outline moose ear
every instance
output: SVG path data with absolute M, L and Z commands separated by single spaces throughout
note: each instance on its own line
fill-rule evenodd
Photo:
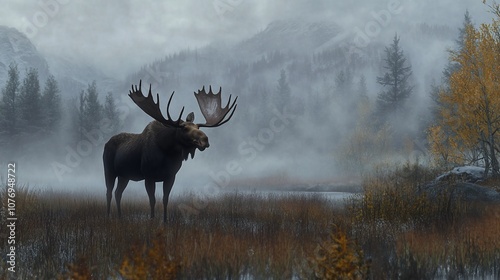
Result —
M 188 114 L 186 118 L 186 122 L 193 122 L 194 120 L 194 113 L 192 112 Z

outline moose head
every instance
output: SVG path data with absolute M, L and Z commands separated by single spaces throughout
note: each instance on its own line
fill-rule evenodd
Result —
M 167 127 L 180 128 L 175 137 L 179 144 L 187 148 L 193 159 L 194 151 L 197 147 L 201 152 L 210 146 L 208 138 L 204 132 L 199 129 L 202 127 L 218 127 L 229 121 L 235 112 L 237 106 L 236 102 L 238 97 L 231 103 L 232 96 L 230 95 L 226 106 L 222 108 L 221 95 L 222 88 L 221 87 L 216 95 L 213 91 L 210 85 L 208 94 L 205 90 L 205 87 L 194 93 L 201 111 L 206 121 L 205 123 L 194 123 L 194 112 L 188 114 L 185 121 L 182 120 L 182 115 L 184 111 L 184 107 L 182 108 L 178 118 L 174 121 L 169 112 L 171 102 L 174 95 L 175 91 L 171 94 L 167 104 L 167 118 L 164 117 L 159 107 L 160 101 L 158 93 L 157 96 L 157 103 L 154 102 L 150 85 L 148 95 L 144 96 L 141 90 L 142 80 L 141 80 L 138 87 L 133 85 L 129 95 L 134 103 L 147 114 L 162 124 Z

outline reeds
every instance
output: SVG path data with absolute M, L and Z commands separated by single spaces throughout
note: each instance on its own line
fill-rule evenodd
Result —
M 23 194 L 32 196 L 28 204 L 19 203 L 18 253 L 19 278 L 35 277 L 44 279 L 67 278 L 85 275 L 92 279 L 115 277 L 126 279 L 154 279 L 159 271 L 169 271 L 179 279 L 195 279 L 214 278 L 218 279 L 267 278 L 291 278 L 300 272 L 302 263 L 314 249 L 320 236 L 328 234 L 330 223 L 338 216 L 339 208 L 333 206 L 329 200 L 318 195 L 258 195 L 233 193 L 209 199 L 203 209 L 196 214 L 184 215 L 178 206 L 192 198 L 174 198 L 169 205 L 169 218 L 166 226 L 159 219 L 149 220 L 147 202 L 125 202 L 123 206 L 124 218 L 106 217 L 105 199 L 57 194 L 32 193 L 28 191 Z
M 496 278 L 500 275 L 500 236 L 494 233 L 500 231 L 500 205 L 483 202 L 474 202 L 461 199 L 450 192 L 444 191 L 432 196 L 421 190 L 421 186 L 435 176 L 435 172 L 416 165 L 407 165 L 402 168 L 396 168 L 391 171 L 378 172 L 368 178 L 364 183 L 364 195 L 354 198 L 349 202 L 347 214 L 351 219 L 350 228 L 351 236 L 364 250 L 366 257 L 372 259 L 371 276 L 376 279 L 416 279 L 467 278 L 473 276 Z
M 434 176 L 434 171 L 415 166 L 406 166 L 397 170 L 379 172 L 367 178 L 363 184 L 364 192 L 344 202 L 334 202 L 320 195 L 302 194 L 286 194 L 230 193 L 204 199 L 198 211 L 185 214 L 180 206 L 203 199 L 192 195 L 173 198 L 169 205 L 168 223 L 164 225 L 160 219 L 148 219 L 149 207 L 147 201 L 123 201 L 123 219 L 106 216 L 105 197 L 80 196 L 48 192 L 33 192 L 25 188 L 19 188 L 17 195 L 18 228 L 17 235 L 18 278 L 59 279 L 305 279 L 328 277 L 332 279 L 432 279 L 436 278 L 499 277 L 500 271 L 500 205 L 471 203 L 455 199 L 445 193 L 431 198 L 419 189 L 421 184 Z M 0 241 L 3 256 L 7 242 L 2 235 Z M 8 274 L 0 272 L 0 278 L 8 278 Z M 156 211 L 161 214 L 161 204 Z M 6 226 L 2 220 L 1 228 Z M 6 199 L 2 193 L 0 199 Z

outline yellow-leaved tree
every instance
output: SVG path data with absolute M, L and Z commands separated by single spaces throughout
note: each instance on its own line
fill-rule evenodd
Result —
M 374 106 L 367 97 L 361 99 L 357 105 L 357 120 L 355 125 L 350 133 L 345 140 L 340 146 L 336 155 L 341 167 L 352 175 L 362 176 L 374 166 L 385 155 L 389 153 L 389 141 L 390 129 L 388 125 L 382 126 L 379 130 L 374 130 L 373 117 Z
M 456 52 L 452 52 L 450 59 L 459 65 L 458 69 L 451 74 L 449 89 L 441 90 L 439 94 L 440 112 L 440 118 L 437 124 L 429 130 L 429 135 L 431 146 L 431 150 L 436 157 L 456 163 L 471 162 L 484 164 L 487 174 L 490 170 L 495 175 L 499 175 L 499 166 L 497 155 L 499 141 L 498 137 L 500 128 L 500 30 L 498 20 L 490 24 L 483 24 L 477 29 L 471 25 L 467 27 L 463 48 Z

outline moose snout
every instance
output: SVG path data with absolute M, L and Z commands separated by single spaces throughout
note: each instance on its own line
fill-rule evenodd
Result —
M 209 141 L 202 143 L 199 147 L 200 151 L 202 151 L 209 147 L 210 146 L 208 142 Z
M 209 147 L 210 146 L 208 140 L 209 139 L 200 139 L 196 141 L 195 142 L 195 143 L 199 150 L 202 151 Z

